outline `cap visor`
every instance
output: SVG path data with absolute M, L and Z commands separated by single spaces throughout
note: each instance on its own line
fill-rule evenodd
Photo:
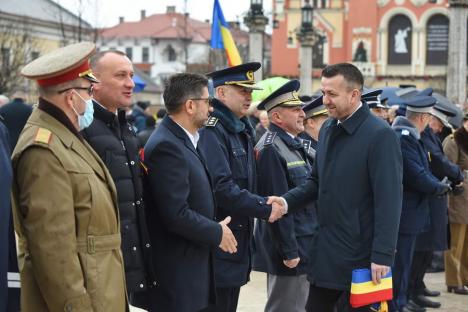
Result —
M 255 84 L 239 83 L 233 83 L 233 85 L 235 85 L 250 89 L 255 90 L 262 90 L 264 89 Z

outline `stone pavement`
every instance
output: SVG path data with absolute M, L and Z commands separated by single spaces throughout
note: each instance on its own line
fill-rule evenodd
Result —
M 264 304 L 266 300 L 266 275 L 262 273 L 252 272 L 251 276 L 251 280 L 246 286 L 241 289 L 240 300 L 237 312 L 263 312 Z M 446 292 L 444 272 L 440 273 L 434 273 L 426 274 L 425 282 L 431 290 L 440 290 L 442 294 L 439 298 L 434 298 L 442 303 L 442 307 L 439 309 L 429 309 L 426 311 L 443 312 L 468 312 L 468 296 L 450 294 Z
M 241 291 L 239 304 L 237 312 L 263 312 L 264 306 L 266 299 L 266 274 L 252 271 L 251 280 L 245 287 L 242 287 Z M 443 304 L 440 309 L 428 309 L 427 312 L 468 312 L 468 296 L 452 294 L 447 293 L 445 284 L 444 273 L 434 273 L 426 274 L 425 282 L 430 289 L 441 291 L 442 295 L 435 299 Z M 145 311 L 131 307 L 131 312 L 140 312 Z

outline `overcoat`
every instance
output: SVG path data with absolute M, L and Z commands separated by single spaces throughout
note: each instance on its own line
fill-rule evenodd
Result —
M 214 104 L 214 110 L 207 122 L 206 127 L 200 130 L 200 148 L 208 158 L 207 166 L 213 180 L 215 195 L 217 203 L 216 218 L 219 222 L 229 215 L 232 219 L 229 225 L 238 243 L 237 253 L 230 254 L 218 249 L 215 253 L 216 286 L 224 288 L 233 287 L 240 287 L 248 282 L 251 269 L 252 248 L 251 243 L 253 236 L 253 217 L 267 219 L 271 212 L 271 207 L 266 204 L 266 198 L 255 194 L 257 190 L 257 178 L 253 146 L 254 132 L 247 117 L 238 118 L 221 102 L 215 99 Z
M 126 311 L 127 305 L 123 260 L 120 248 L 120 230 L 115 187 L 111 176 L 100 158 L 82 138 L 62 111 L 54 105 L 40 98 L 39 108 L 33 111 L 20 137 L 12 156 L 12 162 L 14 175 L 12 196 L 14 222 L 19 241 L 18 258 L 21 280 L 21 308 L 23 312 L 72 311 Z
M 430 224 L 428 230 L 418 235 L 416 243 L 416 250 L 423 251 L 442 251 L 447 249 L 448 239 L 448 195 L 441 196 L 431 196 L 429 199 L 429 204 Z M 430 127 L 427 127 L 421 134 L 421 140 L 428 153 L 429 159 L 429 167 L 432 173 L 437 179 L 441 180 L 447 177 L 452 184 L 458 184 L 463 181 L 463 174 L 457 165 L 451 162 L 444 153 L 442 145 L 439 138 L 433 132 Z
M 284 195 L 291 212 L 299 208 L 303 203 L 318 199 L 318 222 L 319 228 L 317 234 L 316 252 L 312 264 L 312 282 L 321 287 L 342 290 L 349 290 L 351 283 L 352 269 L 370 268 L 371 262 L 383 265 L 391 266 L 394 259 L 402 197 L 402 159 L 397 137 L 385 122 L 371 114 L 367 105 L 364 103 L 355 113 L 339 125 L 336 119 L 330 118 L 323 124 L 319 136 L 316 157 L 311 175 L 304 184 L 290 191 Z
M 457 196 L 449 195 L 449 219 L 450 223 L 461 224 L 468 224 L 468 157 L 468 132 L 461 126 L 454 134 L 447 137 L 443 143 L 443 149 L 449 160 L 458 165 L 461 170 L 464 171 L 464 186 L 465 190 L 462 195 Z
M 145 179 L 145 195 L 149 232 L 154 254 L 153 266 L 158 284 L 150 290 L 150 311 L 179 312 L 188 312 L 199 311 L 215 303 L 215 291 L 213 261 L 213 250 L 218 249 L 222 236 L 222 227 L 214 221 L 215 211 L 215 202 L 209 174 L 205 165 L 205 159 L 194 146 L 183 129 L 167 115 L 158 128 L 151 136 L 144 149 L 144 163 L 147 169 L 147 175 Z

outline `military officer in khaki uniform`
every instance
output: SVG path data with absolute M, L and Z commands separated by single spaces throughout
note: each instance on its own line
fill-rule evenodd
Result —
M 38 108 L 34 109 L 20 137 L 12 156 L 14 176 L 13 199 L 13 209 L 15 229 L 19 239 L 18 255 L 22 289 L 21 308 L 23 312 L 62 311 L 125 311 L 127 306 L 124 271 L 120 247 L 119 218 L 117 208 L 115 186 L 105 166 L 89 145 L 85 142 L 79 132 L 91 123 L 93 114 L 92 105 L 92 84 L 98 82 L 88 67 L 88 58 L 95 50 L 95 44 L 83 42 L 56 50 L 37 59 L 22 69 L 22 76 L 37 80 L 40 97 Z

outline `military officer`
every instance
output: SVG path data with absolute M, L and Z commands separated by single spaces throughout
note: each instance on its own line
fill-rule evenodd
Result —
M 450 189 L 449 184 L 440 181 L 430 172 L 428 154 L 421 141 L 421 134 L 429 123 L 430 113 L 436 101 L 433 97 L 421 95 L 406 100 L 406 117 L 399 116 L 395 120 L 392 127 L 399 137 L 403 159 L 403 198 L 395 260 L 393 271 L 393 280 L 394 296 L 391 306 L 391 311 L 425 311 L 411 301 L 407 304 L 407 294 L 408 282 L 417 234 L 421 233 L 429 222 L 429 197 L 433 195 L 444 196 Z
M 19 239 L 18 259 L 22 286 L 21 310 L 25 312 L 68 311 L 126 311 L 127 305 L 123 261 L 120 249 L 119 219 L 115 187 L 111 176 L 100 158 L 83 139 L 79 132 L 91 124 L 93 117 L 93 107 L 92 100 L 93 84 L 98 83 L 89 67 L 88 57 L 95 52 L 95 44 L 87 42 L 82 42 L 61 48 L 44 55 L 25 66 L 21 72 L 23 76 L 37 81 L 40 96 L 38 108 L 34 109 L 20 137 L 12 156 L 14 178 L 13 185 L 13 211 L 15 230 Z
M 380 95 L 382 92 L 381 88 L 376 90 L 372 90 L 368 91 L 362 95 L 362 100 L 367 103 L 369 107 L 371 112 L 378 117 L 382 118 L 382 119 L 387 121 L 388 119 L 388 111 L 389 107 L 384 103 L 381 100 Z
M 303 110 L 305 114 L 304 123 L 304 131 L 298 135 L 302 138 L 304 147 L 310 156 L 314 159 L 315 157 L 318 140 L 319 132 L 323 124 L 328 118 L 328 112 L 323 103 L 323 95 L 305 104 Z
M 253 145 L 254 137 L 254 131 L 246 115 L 252 101 L 251 90 L 259 88 L 255 85 L 254 72 L 260 68 L 260 63 L 252 62 L 228 68 L 207 74 L 212 79 L 215 95 L 213 106 L 214 110 L 208 120 L 205 128 L 200 131 L 199 147 L 210 159 L 207 166 L 214 183 L 214 190 L 217 204 L 216 217 L 219 222 L 229 216 L 233 217 L 229 225 L 238 243 L 237 253 L 231 254 L 218 249 L 215 252 L 215 276 L 217 296 L 217 303 L 215 307 L 210 307 L 208 311 L 227 312 L 236 311 L 240 287 L 248 282 L 251 268 L 251 241 L 253 233 L 253 217 L 274 221 L 283 215 L 283 208 L 273 208 L 266 204 L 266 198 L 255 194 L 257 187 L 256 169 Z
M 440 292 L 428 290 L 424 283 L 424 274 L 431 264 L 433 251 L 444 251 L 448 249 L 447 229 L 448 223 L 448 200 L 447 196 L 432 196 L 429 198 L 430 224 L 423 233 L 419 234 L 416 241 L 414 257 L 412 261 L 408 293 L 414 302 L 421 306 L 426 307 L 437 308 L 441 306 L 441 303 L 429 300 L 426 296 L 439 296 Z M 463 182 L 463 174 L 459 167 L 448 159 L 444 154 L 442 144 L 438 136 L 443 131 L 444 127 L 451 128 L 448 118 L 456 115 L 455 111 L 441 103 L 437 102 L 434 106 L 431 112 L 431 118 L 428 125 L 421 134 L 421 140 L 428 153 L 429 165 L 431 173 L 440 180 L 448 178 L 455 190 L 462 189 L 457 185 Z M 426 91 L 428 95 L 432 95 L 432 89 Z
M 267 289 L 268 297 L 265 312 L 296 311 L 304 311 L 309 291 L 309 283 L 307 279 L 308 267 L 313 245 L 313 240 L 317 226 L 316 205 L 314 200 L 304 205 L 304 209 L 291 213 L 271 225 L 264 220 L 257 220 L 255 232 L 254 270 L 267 273 Z M 303 103 L 296 95 L 301 83 L 297 80 L 293 80 L 286 83 L 274 92 L 259 104 L 259 109 L 266 109 L 271 123 L 268 131 L 262 137 L 256 145 L 258 184 L 258 190 L 260 195 L 280 195 L 301 184 L 307 179 L 311 170 L 311 160 L 298 136 L 304 129 L 304 122 L 305 114 L 302 109 Z

